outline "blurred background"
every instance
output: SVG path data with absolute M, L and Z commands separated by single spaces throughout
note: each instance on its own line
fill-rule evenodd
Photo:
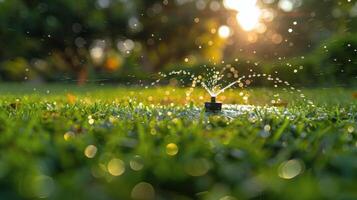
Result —
M 205 73 L 201 66 L 214 66 L 218 68 L 228 65 L 235 67 L 241 74 L 248 73 L 251 69 L 258 73 L 278 74 L 283 79 L 298 86 L 357 86 L 357 0 L 351 0 L 75 0 L 0 0 L 0 81 L 11 82 L 47 83 L 51 82 L 85 84 L 92 82 L 136 84 L 138 80 L 151 81 L 157 72 L 186 69 L 198 73 Z

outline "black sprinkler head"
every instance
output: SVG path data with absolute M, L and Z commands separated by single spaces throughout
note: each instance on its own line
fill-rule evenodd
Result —
M 205 111 L 208 112 L 217 112 L 221 111 L 222 107 L 222 103 L 217 103 L 216 101 L 216 97 L 211 97 L 211 102 L 205 102 Z

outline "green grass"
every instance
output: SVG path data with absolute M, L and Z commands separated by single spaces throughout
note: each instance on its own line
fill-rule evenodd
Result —
M 254 89 L 229 91 L 223 95 L 226 103 L 246 103 L 259 106 L 233 119 L 223 114 L 209 115 L 202 110 L 202 104 L 208 97 L 203 90 L 195 90 L 190 97 L 186 99 L 187 90 L 176 88 L 143 89 L 108 86 L 89 86 L 78 88 L 68 85 L 37 86 L 15 85 L 2 85 L 0 89 L 0 199 L 35 199 L 39 198 L 58 199 L 200 199 L 208 200 L 249 199 L 357 199 L 357 100 L 353 98 L 353 89 L 314 89 L 304 90 L 307 99 L 300 98 L 298 94 L 268 89 Z M 282 103 L 273 105 L 280 106 L 272 110 L 272 100 L 278 92 Z M 240 92 L 249 97 L 246 102 L 241 97 Z

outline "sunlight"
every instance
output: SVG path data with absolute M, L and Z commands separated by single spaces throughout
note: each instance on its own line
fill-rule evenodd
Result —
M 242 11 L 246 9 L 247 8 L 251 7 L 255 7 L 257 2 L 257 0 L 224 0 L 223 5 L 228 9 L 230 9 L 238 11 Z
M 237 15 L 237 20 L 241 26 L 243 30 L 248 31 L 250 31 L 254 29 L 258 26 L 261 14 L 261 12 L 259 8 L 255 7 L 248 7 L 244 10 L 240 11 Z
M 236 10 L 238 13 L 236 18 L 243 30 L 247 31 L 251 31 L 257 27 L 259 23 L 261 15 L 261 11 L 260 8 L 256 5 L 257 1 L 255 0 L 224 0 L 224 6 L 228 9 Z

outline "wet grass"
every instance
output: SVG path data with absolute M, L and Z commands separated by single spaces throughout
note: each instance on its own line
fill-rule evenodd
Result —
M 308 89 L 302 91 L 307 98 L 301 98 L 300 94 L 278 89 L 252 89 L 228 91 L 218 98 L 226 103 L 259 105 L 233 119 L 223 115 L 206 115 L 202 109 L 203 101 L 210 99 L 205 92 L 200 90 L 189 91 L 185 89 L 166 87 L 153 89 L 127 88 L 112 86 L 98 86 L 74 87 L 69 85 L 36 86 L 26 85 L 0 85 L 0 199 L 35 199 L 39 198 L 64 199 L 243 199 L 357 199 L 357 158 L 357 99 L 353 89 Z M 271 106 L 277 107 L 271 112 Z

